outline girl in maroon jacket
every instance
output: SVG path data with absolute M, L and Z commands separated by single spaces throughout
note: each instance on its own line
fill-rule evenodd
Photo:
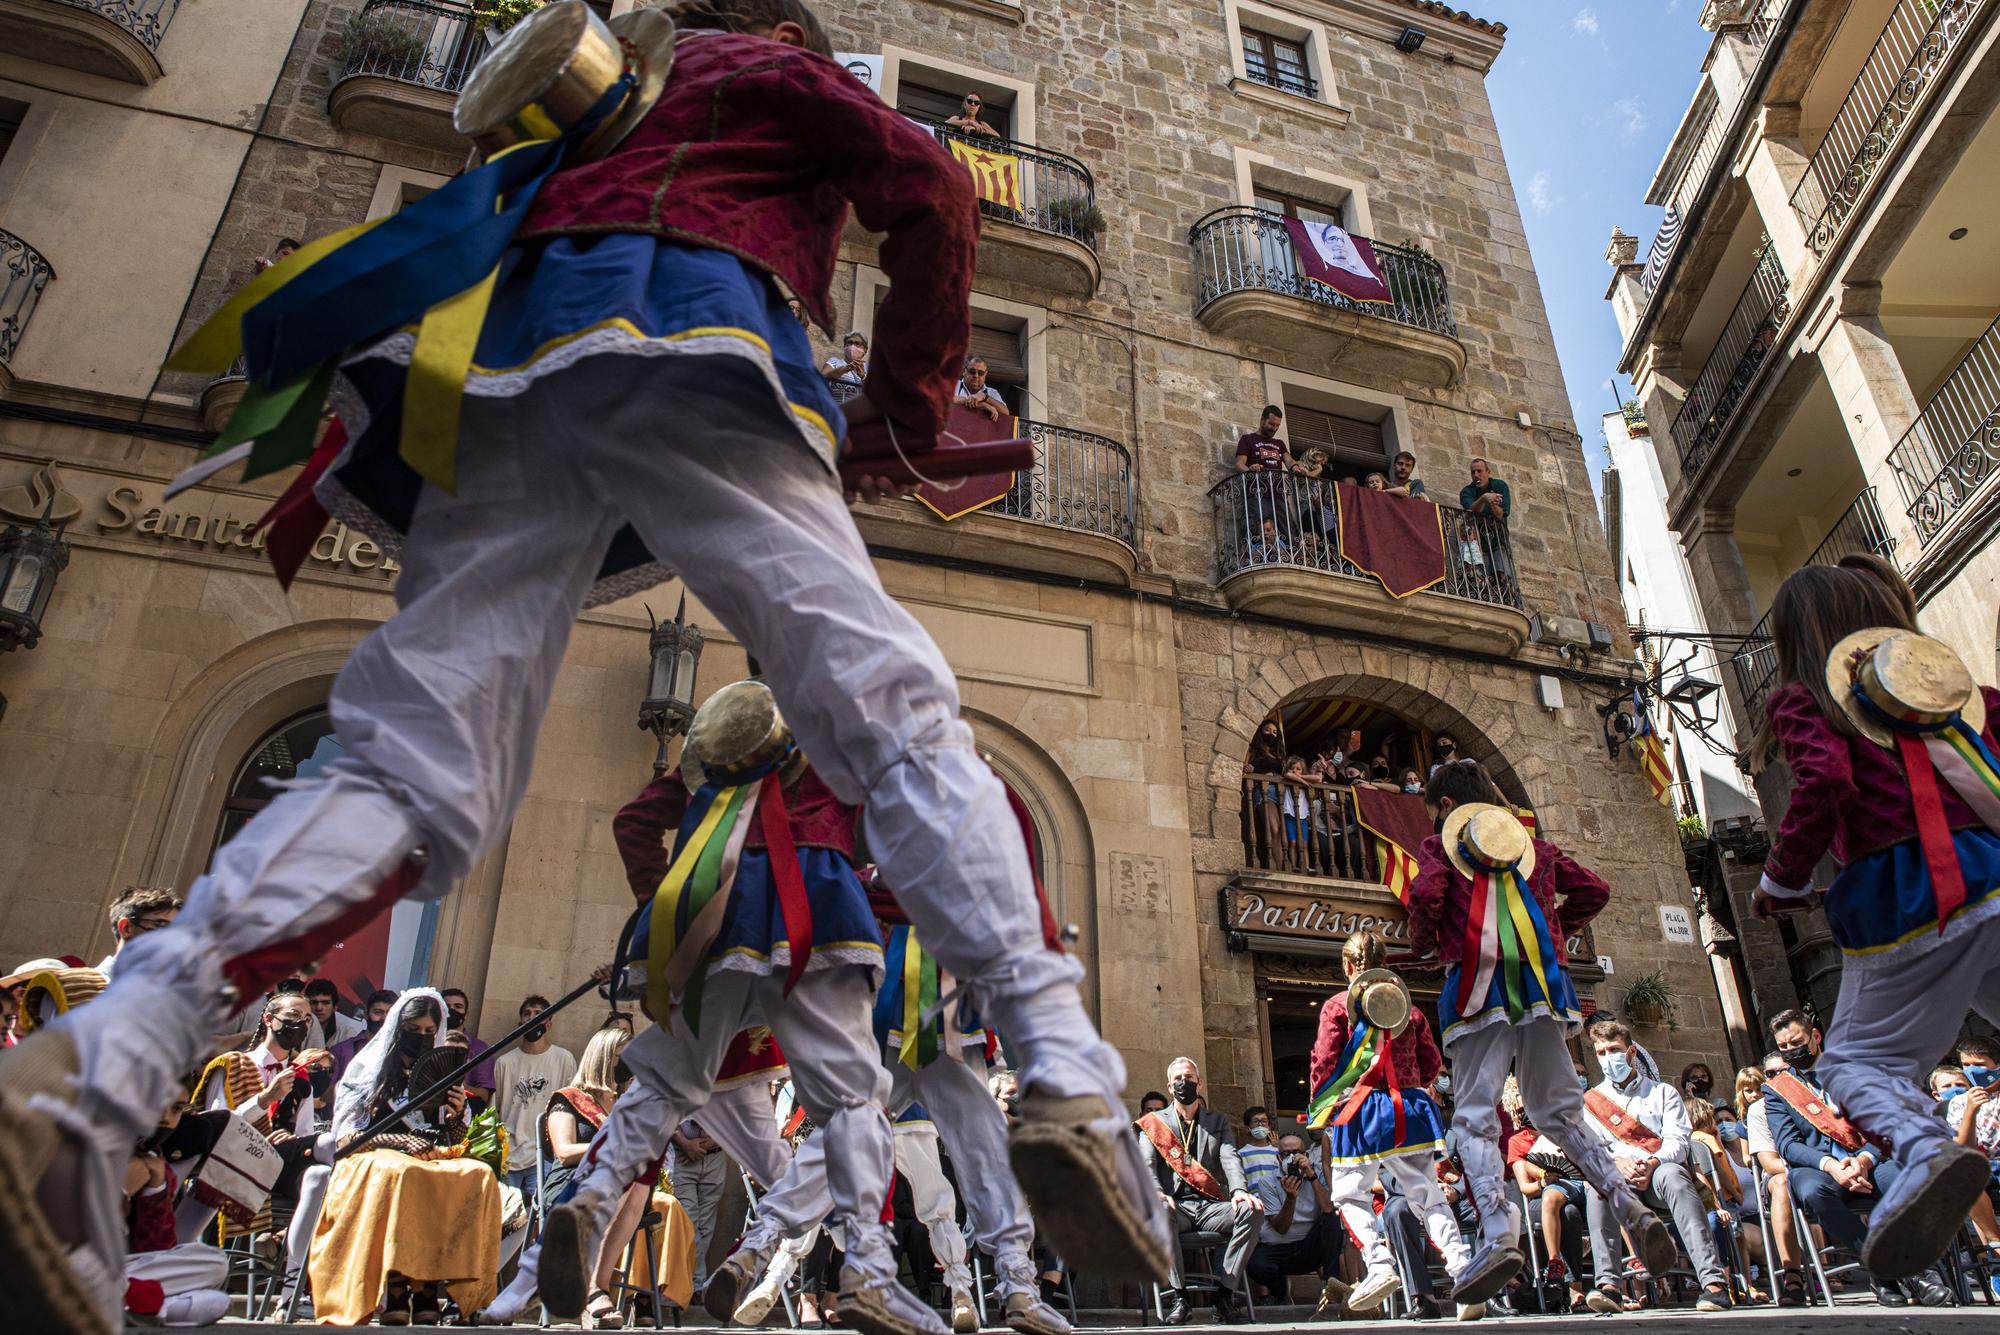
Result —
M 1839 995 L 1817 1067 L 1829 1095 L 1861 1130 L 1890 1142 L 1899 1171 L 1872 1213 L 1862 1261 L 1875 1281 L 1893 1284 L 1937 1262 L 1990 1177 L 1986 1157 L 1955 1142 L 1921 1087 L 1925 1075 L 1949 1050 L 1968 1006 L 2000 1023 L 2000 740 L 1994 731 L 2000 692 L 1975 686 L 1952 650 L 1915 632 L 1907 590 L 1889 570 L 1809 566 L 1789 576 L 1774 599 L 1770 619 L 1780 683 L 1769 698 L 1766 752 L 1781 750 L 1794 784 L 1766 864 L 1755 905 L 1760 915 L 1811 907 L 1814 867 L 1830 853 L 1839 867 L 1823 899 L 1829 927 L 1844 956 Z
M 1425 841 L 1419 854 L 1420 872 L 1405 901 L 1413 945 L 1419 957 L 1435 952 L 1447 967 L 1439 1019 L 1453 1070 L 1453 1132 L 1472 1198 L 1481 1216 L 1481 1243 L 1457 1285 L 1459 1303 L 1479 1303 L 1498 1293 L 1524 1262 L 1505 1198 L 1499 1099 L 1511 1068 L 1534 1123 L 1556 1142 L 1611 1205 L 1649 1271 L 1662 1274 L 1675 1260 L 1674 1244 L 1664 1224 L 1635 1196 L 1604 1146 L 1582 1123 L 1582 1102 L 1565 1037 L 1582 1022 L 1575 989 L 1566 967 L 1565 938 L 1587 924 L 1609 900 L 1607 884 L 1546 839 L 1530 838 L 1479 762 L 1459 759 L 1434 769 L 1424 798 L 1440 832 Z

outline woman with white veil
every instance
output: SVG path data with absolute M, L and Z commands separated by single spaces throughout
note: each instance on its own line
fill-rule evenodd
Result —
M 495 1172 L 481 1160 L 447 1156 L 464 1136 L 465 1089 L 452 1088 L 436 1106 L 414 1109 L 392 1126 L 351 1150 L 358 1133 L 429 1082 L 418 1070 L 422 1057 L 445 1044 L 445 1007 L 436 989 L 407 990 L 343 1075 L 336 1089 L 332 1135 L 345 1154 L 337 1164 L 314 1236 L 310 1264 L 317 1321 L 358 1325 L 378 1310 L 383 1325 L 436 1324 L 444 1291 L 466 1312 L 488 1303 L 496 1289 L 502 1227 L 501 1193 Z

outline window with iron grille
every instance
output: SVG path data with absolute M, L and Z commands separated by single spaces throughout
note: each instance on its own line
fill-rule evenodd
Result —
M 1304 43 L 1246 27 L 1241 30 L 1246 74 L 1252 80 L 1284 91 L 1317 98 L 1316 83 L 1311 77 Z

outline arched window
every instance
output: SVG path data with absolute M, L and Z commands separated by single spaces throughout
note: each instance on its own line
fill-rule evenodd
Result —
M 427 981 L 440 907 L 435 899 L 423 901 L 406 900 L 330 948 L 319 964 L 319 974 L 333 979 L 344 1000 L 360 1007 L 376 988 L 401 989 Z M 343 752 L 326 707 L 310 709 L 277 726 L 253 747 L 238 768 L 225 797 L 214 840 L 216 848 L 234 836 L 273 800 L 279 790 L 272 784 L 320 777 Z

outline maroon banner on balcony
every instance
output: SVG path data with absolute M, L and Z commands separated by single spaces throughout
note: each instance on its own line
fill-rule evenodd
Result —
M 1399 599 L 1442 583 L 1446 575 L 1444 530 L 1439 506 L 1420 497 L 1405 497 L 1372 490 L 1344 480 L 1336 485 L 1340 555 L 1346 560 L 1377 579 L 1388 593 Z
M 1016 473 L 1010 472 L 970 476 L 943 485 L 921 484 L 914 494 L 915 498 L 945 521 L 950 521 L 989 506 L 1004 498 L 1013 489 Z M 967 444 L 1014 439 L 1020 435 L 1018 418 L 1008 416 L 995 420 L 976 410 L 955 404 L 949 410 L 940 453 L 952 447 L 950 437 L 955 436 Z
M 1357 785 L 1353 790 L 1359 822 L 1366 831 L 1387 848 L 1377 849 L 1383 883 L 1403 902 L 1417 873 L 1418 854 L 1425 839 L 1433 832 L 1431 820 L 1421 795 Z
M 1321 283 L 1353 301 L 1372 304 L 1393 304 L 1393 298 L 1368 239 L 1350 234 L 1338 225 L 1324 222 L 1309 223 L 1289 215 L 1283 219 L 1302 271 L 1311 279 Z

